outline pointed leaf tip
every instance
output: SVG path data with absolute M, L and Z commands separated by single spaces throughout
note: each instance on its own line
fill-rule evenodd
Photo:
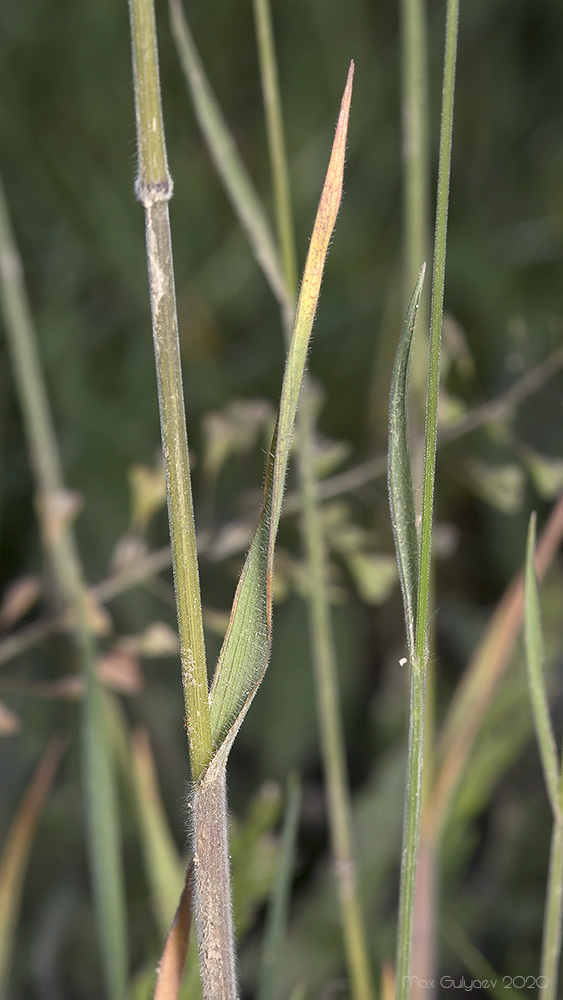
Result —
M 267 666 L 271 639 L 271 614 L 274 547 L 279 523 L 293 428 L 302 378 L 319 295 L 325 260 L 341 200 L 347 130 L 350 107 L 354 66 L 351 62 L 340 109 L 334 140 L 307 256 L 284 375 L 275 439 L 275 453 L 267 468 L 264 507 L 238 585 L 227 630 L 210 691 L 211 726 L 216 753 L 227 754 Z

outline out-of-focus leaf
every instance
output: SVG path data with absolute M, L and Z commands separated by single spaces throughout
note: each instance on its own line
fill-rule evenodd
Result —
M 33 607 L 41 593 L 42 587 L 40 577 L 33 575 L 29 575 L 16 580 L 8 586 L 3 596 L 0 608 L 0 629 L 5 630 L 11 627 L 23 618 L 28 611 Z
M 543 455 L 526 447 L 523 452 L 525 462 L 536 489 L 542 498 L 552 499 L 559 495 L 563 489 L 563 460 Z
M 21 721 L 18 716 L 9 709 L 7 707 L 4 703 L 0 701 L 0 736 L 10 736 L 17 732 L 21 729 Z
M 267 915 L 262 956 L 262 961 L 257 993 L 257 1000 L 275 1000 L 278 970 L 286 932 L 287 918 L 301 803 L 301 787 L 296 775 L 290 775 L 287 784 L 287 797 L 278 863 Z
M 0 857 L 0 996 L 5 996 L 10 964 L 14 934 L 17 923 L 25 873 L 40 813 L 51 789 L 59 764 L 64 744 L 60 738 L 54 738 L 49 745 L 24 795 L 10 829 Z
M 191 935 L 190 935 L 192 912 L 192 893 L 193 873 L 190 867 L 186 873 L 184 886 L 176 913 L 168 934 L 162 956 L 158 967 L 157 978 L 154 1000 L 175 1000 L 180 994 L 181 987 Z
M 140 634 L 123 637 L 117 641 L 116 648 L 125 653 L 146 657 L 177 656 L 179 649 L 178 632 L 165 622 L 154 621 Z
M 436 774 L 423 811 L 423 825 L 437 835 L 445 822 L 454 796 L 473 752 L 476 738 L 495 698 L 496 692 L 508 665 L 523 620 L 523 579 L 520 573 L 507 589 L 492 618 L 487 629 L 474 654 L 452 701 L 442 727 L 438 744 Z M 537 551 L 536 572 L 541 580 L 558 550 L 563 536 L 563 496 L 555 506 L 541 536 Z
M 132 653 L 121 650 L 111 650 L 99 657 L 97 661 L 97 667 L 99 678 L 105 686 L 120 693 L 131 696 L 137 694 L 142 690 L 144 681 L 139 662 L 138 657 Z
M 311 239 L 295 316 L 294 326 L 285 369 L 274 441 L 268 464 L 262 513 L 238 584 L 229 624 L 216 669 L 210 694 L 212 739 L 215 749 L 228 737 L 233 740 L 267 667 L 270 646 L 274 549 L 280 517 L 293 428 L 307 351 L 318 300 L 324 264 L 341 199 L 345 148 L 352 87 L 353 67 L 351 63 L 343 98 L 330 160 Z
M 530 518 L 527 541 L 524 595 L 524 627 L 526 659 L 530 698 L 539 750 L 548 794 L 555 817 L 559 816 L 560 806 L 560 772 L 543 671 L 544 649 L 542 626 L 541 622 L 537 581 L 534 564 L 536 533 L 536 517 L 534 512 Z
M 171 24 L 183 71 L 186 78 L 198 120 L 216 168 L 263 271 L 273 291 L 285 310 L 290 308 L 278 253 L 264 210 L 241 158 L 206 75 L 197 50 L 180 0 L 170 0 Z
M 513 463 L 508 463 L 501 465 L 490 465 L 474 459 L 467 467 L 470 475 L 470 482 L 474 492 L 496 509 L 506 514 L 515 513 L 520 509 L 523 501 L 525 482 L 525 478 L 523 470 L 520 466 Z
M 439 403 L 439 412 L 438 416 L 440 431 L 447 427 L 453 427 L 463 419 L 467 412 L 466 408 L 460 400 L 450 394 L 445 390 L 441 388 Z
M 237 932 L 240 936 L 247 930 L 256 910 L 267 898 L 273 881 L 278 853 L 277 845 L 272 835 L 272 831 L 279 819 L 281 808 L 281 796 L 279 787 L 275 784 L 271 783 L 264 786 L 252 802 L 245 820 L 241 824 L 231 820 L 230 837 L 230 845 L 232 873 L 233 903 Z
M 397 563 L 394 557 L 384 554 L 364 552 L 356 552 L 345 557 L 345 561 L 357 587 L 360 598 L 368 604 L 377 605 L 385 602 L 390 595 L 395 585 L 397 578 Z
M 166 504 L 166 493 L 164 469 L 160 463 L 155 469 L 139 463 L 129 468 L 128 477 L 131 494 L 131 522 L 133 530 L 143 533 L 153 515 Z
M 109 634 L 113 629 L 113 623 L 112 618 L 108 610 L 97 601 L 91 591 L 85 591 L 84 596 L 85 612 L 86 612 L 88 627 L 92 634 L 99 636 L 104 636 Z M 63 620 L 63 628 L 70 632 L 74 632 L 76 625 L 74 612 L 70 608 L 64 613 Z
M 145 860 L 145 865 L 154 910 L 161 932 L 166 935 L 169 929 L 181 895 L 184 878 L 182 867 L 165 814 L 158 785 L 158 778 L 147 732 L 139 729 L 133 736 L 131 747 L 132 774 L 136 795 L 139 819 L 139 827 Z
M 206 415 L 203 420 L 203 431 L 205 440 L 203 470 L 206 475 L 215 477 L 232 454 L 248 452 L 255 444 L 259 436 L 266 428 L 271 432 L 276 416 L 270 403 L 260 400 L 236 400 L 220 411 L 214 411 Z
M 422 291 L 425 270 L 424 266 L 421 271 L 406 314 L 396 355 L 391 388 L 389 416 L 388 481 L 391 519 L 403 598 L 407 637 L 410 659 L 414 661 L 418 579 L 419 543 L 416 528 L 415 511 L 408 434 L 408 389 L 411 354 L 416 317 Z
M 395 978 L 393 966 L 389 962 L 385 962 L 382 964 L 381 977 L 381 985 L 380 994 L 381 1000 L 393 1000 L 395 993 Z

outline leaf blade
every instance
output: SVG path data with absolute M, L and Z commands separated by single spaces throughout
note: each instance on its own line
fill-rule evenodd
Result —
M 543 671 L 543 635 L 540 612 L 538 587 L 534 562 L 535 558 L 536 516 L 532 512 L 528 530 L 524 587 L 524 631 L 527 671 L 531 705 L 539 751 L 548 795 L 555 818 L 560 814 L 560 772 Z
M 408 438 L 408 389 L 414 330 L 421 296 L 425 272 L 425 264 L 421 270 L 407 310 L 398 345 L 392 379 L 389 414 L 388 485 L 391 519 L 403 600 L 409 655 L 412 664 L 414 660 L 419 566 L 419 543 L 417 533 L 411 465 Z
M 223 745 L 228 751 L 267 667 L 271 640 L 272 588 L 275 544 L 280 517 L 293 428 L 304 367 L 319 295 L 325 259 L 341 201 L 345 149 L 354 67 L 351 63 L 339 115 L 331 154 L 307 256 L 283 380 L 279 413 L 267 467 L 263 509 L 240 578 L 225 639 L 219 657 L 210 693 L 211 728 L 214 750 Z

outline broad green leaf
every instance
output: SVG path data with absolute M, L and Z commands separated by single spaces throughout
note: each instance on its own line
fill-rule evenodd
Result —
M 534 563 L 535 555 L 536 517 L 534 512 L 530 518 L 527 543 L 524 594 L 524 627 L 526 659 L 531 704 L 540 754 L 547 790 L 555 817 L 559 816 L 560 806 L 560 774 L 556 747 L 550 715 L 543 671 L 543 637 L 540 613 L 537 581 Z
M 343 97 L 331 155 L 307 256 L 283 380 L 279 413 L 268 463 L 262 513 L 238 585 L 227 631 L 216 669 L 210 694 L 212 736 L 214 748 L 222 744 L 228 735 L 233 739 L 267 667 L 270 646 L 274 549 L 280 517 L 292 434 L 305 361 L 319 295 L 325 259 L 341 199 L 345 149 L 353 75 L 352 63 Z
M 278 252 L 262 205 L 236 147 L 233 137 L 225 121 L 202 64 L 180 0 L 170 0 L 171 25 L 181 64 L 193 102 L 198 121 L 218 173 L 221 178 L 236 213 L 246 233 L 256 257 L 277 299 L 285 310 L 290 308 Z
M 411 465 L 408 438 L 408 388 L 414 329 L 424 280 L 425 266 L 422 267 L 406 314 L 397 351 L 392 379 L 389 414 L 388 481 L 391 520 L 403 599 L 409 654 L 412 663 L 415 655 L 415 636 L 419 566 L 419 544 L 416 527 Z

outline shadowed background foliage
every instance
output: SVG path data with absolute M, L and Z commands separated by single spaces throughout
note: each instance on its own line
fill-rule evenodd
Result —
M 0 40 L 0 166 L 23 262 L 68 485 L 84 498 L 76 529 L 89 583 L 101 581 L 126 558 L 125 540 L 139 551 L 165 546 L 168 531 L 162 503 L 144 519 L 132 506 L 131 469 L 158 466 L 159 430 L 148 305 L 142 212 L 133 195 L 135 147 L 127 5 L 32 0 L 2 10 Z M 563 41 L 563 10 L 557 0 L 473 1 L 461 9 L 446 297 L 444 427 L 457 411 L 495 398 L 563 344 L 561 289 L 563 222 L 560 54 Z M 343 204 L 327 268 L 308 369 L 319 388 L 319 429 L 327 441 L 327 474 L 353 466 L 384 451 L 390 370 L 405 303 L 401 274 L 402 203 L 398 4 L 327 0 L 287 1 L 274 14 L 300 262 L 304 260 L 347 64 L 354 57 L 356 74 Z M 283 341 L 276 304 L 248 249 L 200 136 L 171 39 L 166 4 L 157 4 L 165 124 L 175 193 L 171 206 L 180 328 L 210 662 L 219 648 L 220 634 L 258 505 L 264 453 L 281 380 Z M 337 643 L 362 875 L 374 962 L 392 959 L 403 782 L 406 679 L 397 662 L 405 649 L 398 587 L 388 572 L 392 543 L 384 481 L 380 477 L 326 503 Z M 515 411 L 442 447 L 438 457 L 435 645 L 438 720 L 499 597 L 522 561 L 528 511 L 537 505 L 541 524 L 563 484 L 562 375 L 555 364 L 550 378 Z M 40 820 L 24 888 L 9 994 L 15 998 L 98 997 L 101 990 L 86 866 L 76 702 L 38 685 L 67 677 L 75 668 L 68 640 L 58 633 L 1 667 L 0 696 L 22 725 L 0 743 L 0 831 L 7 832 L 32 771 L 53 732 L 69 738 L 60 771 Z M 500 974 L 536 975 L 550 824 L 518 653 L 485 725 L 444 849 L 443 924 L 460 924 Z M 342 958 L 334 893 L 328 873 L 326 821 L 296 519 L 289 513 L 281 527 L 272 664 L 232 755 L 230 773 L 232 809 L 241 823 L 258 788 L 296 768 L 303 774 L 304 798 L 283 996 L 302 978 L 316 995 L 341 988 Z M 212 0 L 187 11 L 204 63 L 258 190 L 270 204 L 269 173 L 251 3 Z M 162 639 L 151 657 L 129 653 L 125 672 L 135 691 L 120 698 L 129 726 L 149 729 L 165 809 L 179 851 L 186 847 L 184 803 L 188 766 L 178 662 Z M 6 350 L 1 341 L 1 588 L 43 569 L 27 453 Z M 133 810 L 124 780 L 123 811 L 132 974 L 156 959 L 161 935 L 152 918 Z M 167 571 L 113 599 L 102 645 L 108 651 L 158 621 L 174 627 L 173 588 Z M 244 982 L 250 996 L 276 820 L 271 789 L 267 816 L 258 832 L 263 869 L 246 892 L 248 937 L 242 940 Z M 560 620 L 562 565 L 553 567 L 544 587 L 544 611 L 556 733 L 563 729 Z M 429 7 L 431 158 L 435 173 L 445 5 L 433 0 Z M 441 966 L 449 974 L 467 973 L 458 945 L 445 934 Z M 47 576 L 41 598 L 14 627 L 47 613 L 57 601 Z

